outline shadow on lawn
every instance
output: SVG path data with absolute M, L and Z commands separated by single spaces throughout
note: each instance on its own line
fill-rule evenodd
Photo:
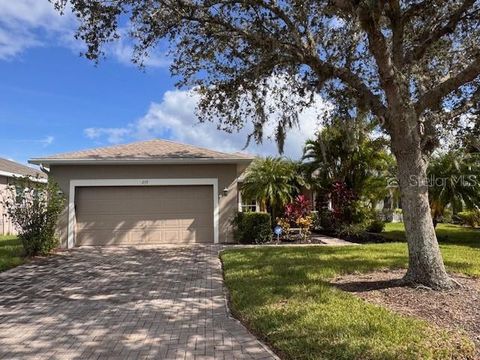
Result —
M 406 266 L 407 262 L 407 255 L 406 250 L 400 253 L 388 252 L 382 247 L 377 248 L 375 247 L 364 248 L 356 247 L 336 247 L 304 248 L 300 250 L 294 248 L 284 249 L 274 249 L 271 251 L 261 251 L 259 257 L 256 261 L 262 264 L 275 267 L 274 272 L 289 272 L 293 268 L 305 266 L 308 271 L 314 270 L 319 273 L 329 275 L 333 272 L 337 275 L 358 271 L 367 271 L 386 267 L 391 268 L 398 268 Z
M 400 287 L 405 286 L 400 279 L 395 279 L 393 280 L 385 280 L 363 281 L 357 281 L 341 283 L 333 284 L 333 285 L 341 290 L 349 292 L 362 292 L 367 291 L 382 290 L 392 288 Z
M 381 249 L 368 249 L 375 256 L 370 258 L 366 257 L 364 251 L 356 247 L 331 248 L 327 247 L 317 248 L 307 247 L 301 249 L 297 248 L 285 248 L 251 249 L 242 250 L 242 255 L 237 258 L 230 258 L 228 262 L 230 273 L 255 271 L 255 274 L 248 275 L 250 286 L 256 289 L 270 289 L 273 285 L 281 295 L 288 298 L 295 295 L 299 286 L 312 289 L 317 288 L 314 296 L 322 296 L 320 289 L 327 291 L 334 287 L 330 282 L 334 277 L 357 272 L 367 272 L 387 268 L 395 269 L 404 268 L 407 264 L 407 256 L 402 254 L 387 254 Z M 271 301 L 269 291 L 257 291 L 256 297 L 250 299 L 252 306 L 258 305 L 260 306 Z M 228 280 L 232 283 L 237 282 L 236 275 Z M 240 284 L 243 280 L 240 276 L 237 280 Z M 244 255 L 250 260 L 245 261 Z
M 0 240 L 0 249 L 11 247 L 14 247 L 21 246 L 21 241 L 16 238 L 12 238 L 10 239 Z
M 437 239 L 440 245 L 456 245 L 467 246 L 473 248 L 480 248 L 480 228 L 473 228 L 463 227 L 456 225 L 448 225 L 444 224 L 441 228 L 436 228 Z M 403 230 L 389 230 L 382 233 L 382 236 L 392 241 L 406 242 L 405 231 Z
M 225 266 L 225 277 L 235 311 L 256 333 L 266 337 L 268 342 L 286 354 L 286 358 L 307 359 L 317 358 L 330 359 L 346 359 L 361 358 L 394 359 L 407 348 L 411 355 L 404 358 L 434 357 L 444 351 L 456 351 L 459 342 L 440 331 L 435 334 L 438 347 L 430 352 L 429 330 L 426 325 L 415 320 L 396 315 L 385 309 L 368 304 L 349 293 L 367 289 L 373 290 L 400 286 L 398 281 L 368 281 L 337 284 L 331 282 L 335 277 L 358 272 L 364 273 L 386 268 L 405 268 L 407 261 L 407 250 L 397 244 L 387 245 L 380 246 L 335 248 L 331 247 L 260 248 L 226 251 L 222 256 Z

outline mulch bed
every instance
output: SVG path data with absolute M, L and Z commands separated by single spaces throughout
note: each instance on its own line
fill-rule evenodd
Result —
M 455 275 L 454 279 L 463 286 L 453 290 L 439 292 L 420 287 L 415 288 L 401 286 L 399 280 L 404 276 L 405 270 L 396 270 L 392 271 L 381 271 L 365 274 L 352 274 L 333 279 L 332 284 L 345 291 L 350 292 L 369 302 L 380 305 L 399 313 L 420 318 L 445 328 L 463 330 L 475 341 L 477 355 L 480 359 L 480 279 L 469 278 Z

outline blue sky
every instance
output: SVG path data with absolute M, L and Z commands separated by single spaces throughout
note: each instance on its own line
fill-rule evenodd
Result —
M 129 62 L 131 47 L 125 38 L 107 49 L 107 59 L 96 66 L 91 62 L 79 56 L 83 45 L 73 39 L 74 19 L 69 15 L 62 17 L 53 11 L 52 6 L 47 0 L 0 0 L 0 156 L 25 163 L 31 157 L 112 144 L 131 142 L 151 138 L 164 138 L 225 151 L 240 151 L 244 145 L 248 129 L 234 134 L 219 132 L 214 124 L 199 124 L 194 112 L 198 97 L 187 89 L 177 90 L 168 70 L 169 60 L 161 53 L 154 54 L 143 72 Z M 315 111 L 308 111 L 301 116 L 301 127 L 292 131 L 286 143 L 286 156 L 299 157 L 304 140 L 313 134 L 318 127 Z M 253 145 L 246 150 L 258 154 L 277 154 L 273 141 L 266 140 L 263 145 Z

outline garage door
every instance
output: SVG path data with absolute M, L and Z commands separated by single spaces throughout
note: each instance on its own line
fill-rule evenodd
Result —
M 147 186 L 145 187 L 91 187 L 77 188 L 76 199 L 76 245 L 124 245 L 174 243 L 213 243 L 213 191 L 212 186 Z

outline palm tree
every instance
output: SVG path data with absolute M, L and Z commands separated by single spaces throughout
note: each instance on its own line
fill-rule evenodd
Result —
M 443 215 L 446 207 L 451 206 L 454 213 L 462 211 L 464 207 L 471 209 L 480 207 L 480 155 L 477 153 L 469 153 L 459 150 L 452 151 L 435 156 L 430 163 L 429 170 L 429 193 L 430 205 L 435 226 Z
M 386 188 L 386 178 L 394 161 L 392 155 L 387 152 L 387 141 L 383 136 L 373 137 L 369 135 L 377 125 L 365 118 L 359 117 L 358 118 L 336 119 L 330 124 L 322 129 L 318 134 L 316 139 L 307 141 L 304 148 L 303 163 L 309 175 L 308 179 L 319 192 L 328 194 L 334 182 L 343 182 L 350 189 L 373 205 L 379 200 L 385 197 L 388 192 Z
M 277 211 L 293 200 L 294 196 L 299 193 L 300 189 L 305 183 L 298 163 L 279 157 L 268 157 L 264 158 L 258 158 L 254 160 L 247 170 L 241 188 L 243 198 L 248 201 L 253 201 L 255 200 L 259 202 L 261 211 L 270 211 L 273 220 Z

